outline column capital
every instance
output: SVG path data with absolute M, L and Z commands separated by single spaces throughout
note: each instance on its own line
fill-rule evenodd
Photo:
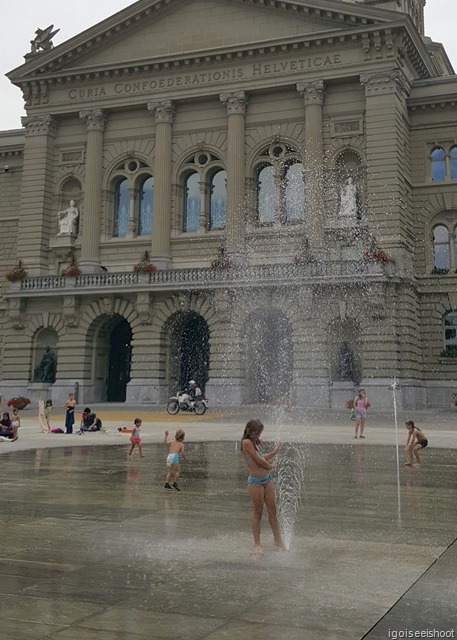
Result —
M 220 94 L 220 100 L 226 108 L 228 115 L 236 114 L 245 115 L 247 110 L 248 100 L 246 95 L 244 91 L 237 91 L 239 92 L 228 93 L 224 93 Z
M 411 90 L 411 83 L 400 69 L 391 69 L 393 70 L 370 74 L 362 74 L 360 77 L 360 82 L 365 88 L 365 93 L 367 97 L 375 96 L 398 93 L 408 97 Z
M 298 83 L 296 86 L 297 90 L 303 98 L 305 106 L 310 105 L 318 105 L 322 106 L 324 102 L 325 96 L 325 88 L 323 80 L 317 80 L 319 81 Z
M 173 124 L 175 118 L 176 112 L 175 103 L 169 100 L 158 102 L 149 102 L 147 105 L 148 110 L 151 112 L 155 119 L 156 124 L 161 123 Z
M 41 115 L 39 116 L 26 116 L 21 118 L 22 125 L 24 126 L 27 136 L 34 135 L 48 135 L 56 138 L 58 127 L 57 119 L 50 115 Z
M 87 129 L 88 131 L 92 130 L 101 131 L 103 132 L 105 129 L 107 121 L 107 115 L 106 111 L 100 108 L 94 109 L 88 109 L 80 111 L 79 116 L 81 120 L 85 120 Z

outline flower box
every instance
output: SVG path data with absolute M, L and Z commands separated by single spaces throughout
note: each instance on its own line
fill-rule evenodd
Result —
M 17 396 L 12 398 L 7 402 L 7 406 L 10 407 L 20 410 L 25 409 L 31 401 L 29 398 L 22 396 Z
M 6 274 L 6 279 L 10 282 L 16 282 L 21 281 L 27 277 L 27 272 L 21 260 L 19 260 L 17 264 L 10 270 Z
M 145 251 L 143 256 L 141 260 L 133 266 L 133 272 L 139 274 L 149 274 L 154 272 L 158 269 L 151 261 L 149 252 Z

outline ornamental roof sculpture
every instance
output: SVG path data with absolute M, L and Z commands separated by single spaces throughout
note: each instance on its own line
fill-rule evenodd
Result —
M 38 28 L 35 32 L 36 36 L 34 40 L 30 41 L 31 47 L 31 54 L 39 53 L 41 48 L 42 51 L 50 51 L 53 47 L 52 38 L 61 30 L 59 29 L 53 30 L 55 25 L 49 25 L 46 29 L 42 29 Z

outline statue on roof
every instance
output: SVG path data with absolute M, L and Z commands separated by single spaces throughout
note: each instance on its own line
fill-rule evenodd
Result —
M 55 25 L 51 25 L 43 30 L 39 28 L 35 31 L 36 37 L 31 42 L 31 53 L 38 53 L 40 50 L 47 51 L 51 50 L 53 47 L 52 38 L 61 30 L 59 29 L 53 30 Z

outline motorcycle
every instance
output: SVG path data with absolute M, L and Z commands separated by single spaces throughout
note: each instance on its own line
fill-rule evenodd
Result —
M 176 396 L 170 398 L 167 404 L 167 412 L 171 415 L 176 415 L 179 411 L 192 412 L 199 416 L 204 414 L 208 407 L 208 403 L 207 399 L 201 396 L 194 401 L 192 401 L 189 395 L 183 392 L 178 392 Z

